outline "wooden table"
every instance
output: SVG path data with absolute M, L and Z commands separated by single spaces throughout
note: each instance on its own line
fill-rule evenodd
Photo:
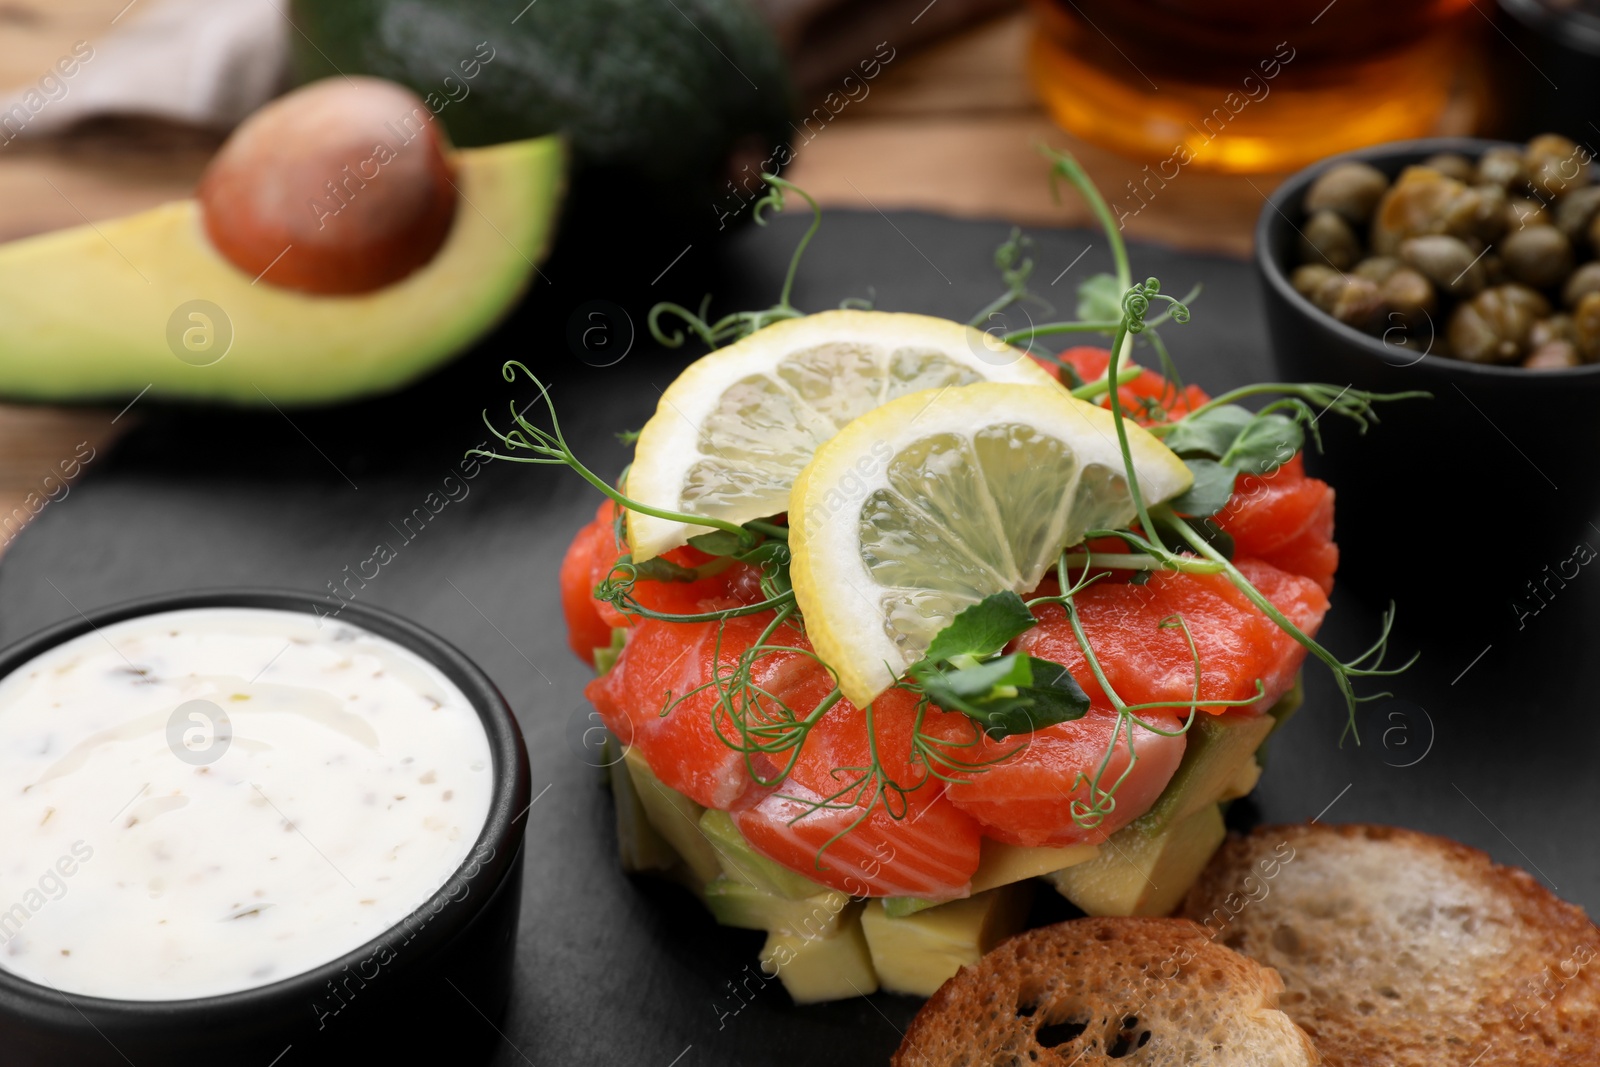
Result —
M 1142 165 L 1076 141 L 1058 130 L 1027 86 L 1025 52 L 1032 21 L 1018 13 L 976 27 L 914 55 L 895 56 L 863 99 L 851 104 L 803 145 L 789 177 L 829 205 L 916 209 L 1042 225 L 1087 224 L 1087 214 L 1078 202 L 1054 203 L 1036 144 L 1070 147 L 1102 189 L 1115 190 L 1139 174 Z M 188 195 L 219 139 L 219 135 L 144 122 L 106 120 L 52 141 L 16 141 L 0 149 L 0 240 L 110 218 Z M 0 547 L 51 485 L 44 480 L 83 444 L 102 451 L 138 417 L 111 409 L 0 405 Z M 1263 194 L 1277 183 L 1273 177 L 1244 178 L 1189 172 L 1128 224 L 1129 235 L 1246 257 Z M 77 40 L 101 40 L 121 12 L 138 13 L 126 0 L 8 0 L 0 5 L 0 86 L 31 82 Z

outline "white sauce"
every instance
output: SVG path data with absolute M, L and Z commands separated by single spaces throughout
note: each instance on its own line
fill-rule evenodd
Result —
M 156 614 L 102 628 L 54 648 L 0 681 L 0 969 L 68 993 L 132 1000 L 174 1000 L 227 993 L 280 981 L 339 957 L 384 933 L 428 900 L 467 859 L 486 820 L 492 789 L 492 760 L 485 732 L 466 696 L 432 665 L 399 645 L 349 625 L 282 610 L 218 608 Z M 221 729 L 174 712 L 191 700 L 208 701 L 228 717 Z

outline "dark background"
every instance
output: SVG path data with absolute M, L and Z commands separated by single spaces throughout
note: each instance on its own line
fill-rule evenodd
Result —
M 289 587 L 319 598 L 385 540 L 401 550 L 357 598 L 418 620 L 469 652 L 507 693 L 528 738 L 537 802 L 531 811 L 517 986 L 493 1062 L 679 1064 L 884 1062 L 918 1003 L 895 995 L 796 1009 L 776 981 L 734 1000 L 729 985 L 754 973 L 760 934 L 719 929 L 682 890 L 622 875 L 615 860 L 611 804 L 582 733 L 591 724 L 581 692 L 590 673 L 566 648 L 555 577 L 566 543 L 600 502 L 594 491 L 563 468 L 492 464 L 405 545 L 392 529 L 445 483 L 466 449 L 489 439 L 479 415 L 486 406 L 502 426 L 507 402 L 532 392 L 499 376 L 502 359 L 521 358 L 551 382 L 565 431 L 582 460 L 609 478 L 626 460 L 613 432 L 642 426 L 667 383 L 698 349 L 669 354 L 648 340 L 645 314 L 658 298 L 694 304 L 713 291 L 718 312 L 771 304 L 803 219 L 745 231 L 710 256 L 697 249 L 678 262 L 616 242 L 564 243 L 532 298 L 491 339 L 450 369 L 395 397 L 317 411 L 213 411 L 140 405 L 145 421 L 21 535 L 0 564 L 0 638 L 7 642 L 81 611 L 148 594 L 237 585 Z M 1599 791 L 1590 756 L 1600 738 L 1590 684 L 1600 675 L 1591 623 L 1600 583 L 1586 568 L 1521 628 L 1506 597 L 1474 594 L 1488 574 L 1537 581 L 1555 560 L 1518 554 L 1514 535 L 1495 532 L 1492 485 L 1433 529 L 1396 531 L 1392 549 L 1354 585 L 1344 574 L 1321 639 L 1345 657 L 1370 643 L 1390 587 L 1410 587 L 1394 635 L 1399 659 L 1420 650 L 1422 661 L 1360 712 L 1361 744 L 1341 740 L 1346 712 L 1325 670 L 1307 666 L 1307 705 L 1274 742 L 1269 769 L 1252 800 L 1235 805 L 1230 821 L 1383 821 L 1452 836 L 1533 871 L 1561 895 L 1591 909 L 1600 904 L 1600 861 L 1592 844 L 1592 817 Z M 991 256 L 1009 228 L 920 215 L 832 212 L 802 269 L 794 302 L 810 311 L 862 296 L 882 307 L 966 319 L 1000 290 Z M 1211 391 L 1273 377 L 1252 268 L 1243 263 L 1136 246 L 1133 268 L 1177 295 L 1203 281 L 1192 323 L 1164 333 L 1185 375 Z M 1076 283 L 1110 263 L 1100 234 L 1038 231 L 1036 288 L 1071 318 Z M 1600 545 L 1585 516 L 1562 516 L 1575 538 Z M 599 323 L 610 331 L 574 345 L 567 336 Z M 1064 903 L 1043 901 L 1040 917 L 1070 913 Z

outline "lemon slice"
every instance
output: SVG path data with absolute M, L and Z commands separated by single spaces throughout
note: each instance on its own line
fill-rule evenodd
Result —
M 1054 388 L 998 383 L 981 383 L 908 395 L 862 415 L 821 447 L 794 485 L 789 506 L 791 579 L 810 639 L 821 658 L 837 672 L 844 695 L 857 705 L 876 697 L 922 656 L 933 637 L 963 608 L 1004 589 L 1024 593 L 1036 587 L 1063 548 L 1079 542 L 1089 530 L 1122 527 L 1136 516 L 1111 413 Z M 1182 493 L 1193 479 L 1183 462 L 1149 433 L 1129 422 L 1127 429 L 1134 468 L 1147 506 Z
M 1016 382 L 1060 389 L 1051 376 L 1024 353 L 970 327 L 930 316 L 837 309 L 779 323 L 697 360 L 664 391 L 656 412 L 640 433 L 627 484 L 629 497 L 654 508 L 742 523 L 786 511 L 793 482 L 818 447 L 856 417 L 884 403 L 916 391 L 988 381 Z M 646 560 L 681 544 L 702 529 L 632 511 L 627 515 L 629 543 L 635 560 Z

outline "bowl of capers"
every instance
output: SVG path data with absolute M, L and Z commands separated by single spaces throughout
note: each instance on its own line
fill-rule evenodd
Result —
M 1594 469 L 1600 446 L 1600 183 L 1600 166 L 1589 147 L 1558 135 L 1542 135 L 1525 144 L 1466 138 L 1439 138 L 1380 145 L 1324 160 L 1288 178 L 1268 199 L 1256 228 L 1256 252 L 1275 360 L 1286 380 L 1317 380 L 1380 393 L 1428 392 L 1433 398 L 1378 405 L 1379 423 L 1365 431 L 1319 419 L 1327 447 L 1310 464 L 1339 479 L 1341 543 L 1352 556 L 1373 556 L 1372 565 L 1340 569 L 1387 580 L 1379 549 L 1409 523 L 1436 523 L 1440 506 L 1475 504 L 1511 515 L 1560 541 L 1576 538 L 1600 508 L 1600 480 Z

